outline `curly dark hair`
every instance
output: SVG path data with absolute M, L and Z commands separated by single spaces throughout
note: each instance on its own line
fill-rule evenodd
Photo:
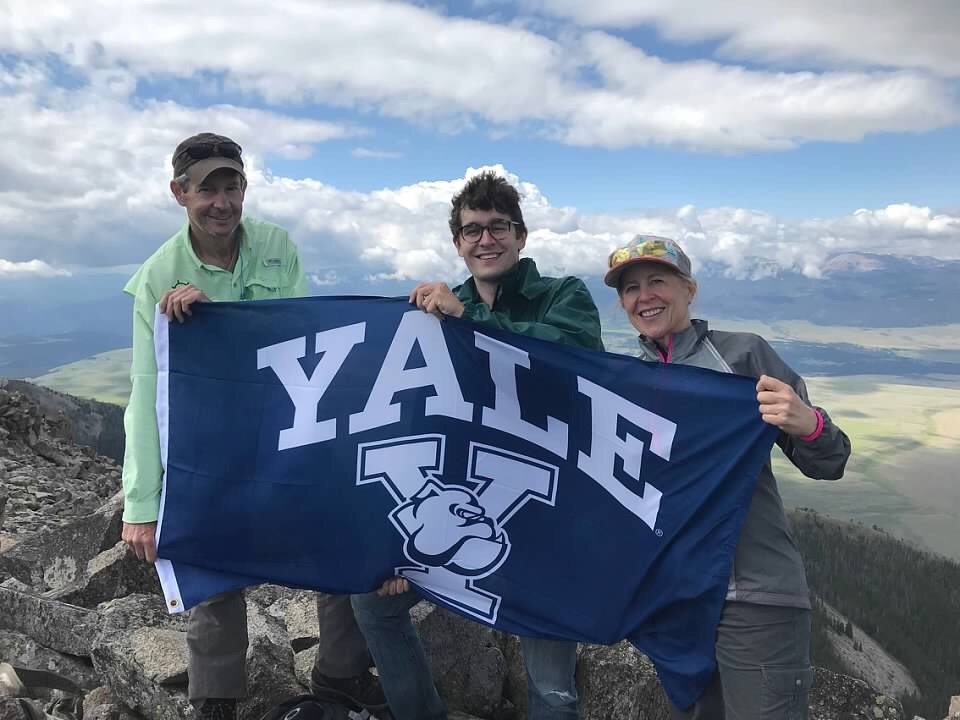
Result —
M 479 210 L 493 210 L 506 214 L 518 224 L 517 228 L 518 236 L 525 236 L 527 232 L 520 207 L 520 197 L 518 191 L 503 178 L 488 170 L 470 179 L 459 193 L 452 198 L 452 207 L 449 224 L 454 241 L 456 241 L 461 228 L 460 215 L 462 209 Z

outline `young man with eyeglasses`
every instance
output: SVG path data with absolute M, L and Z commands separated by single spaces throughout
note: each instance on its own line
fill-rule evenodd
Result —
M 134 298 L 132 388 L 125 416 L 126 446 L 123 470 L 124 506 L 122 538 L 140 559 L 153 563 L 156 558 L 156 532 L 162 480 L 158 425 L 155 412 L 157 377 L 153 335 L 156 306 L 172 321 L 188 320 L 195 302 L 252 300 L 304 296 L 309 291 L 295 246 L 284 229 L 267 222 L 241 217 L 247 184 L 240 146 L 228 137 L 204 132 L 181 142 L 173 153 L 170 190 L 187 215 L 187 223 L 142 265 L 123 289 Z M 220 594 L 191 610 L 188 625 L 189 695 L 201 719 L 234 720 L 237 700 L 246 695 L 247 616 L 243 591 Z M 369 654 L 353 615 L 349 596 L 317 595 L 320 638 L 312 679 L 314 693 L 360 708 L 378 709 L 386 706 L 378 681 L 369 672 Z
M 443 282 L 419 283 L 410 294 L 410 303 L 439 317 L 449 316 L 467 318 L 483 326 L 507 330 L 542 339 L 598 350 L 603 350 L 598 311 L 584 283 L 575 277 L 553 278 L 541 277 L 532 258 L 520 258 L 527 236 L 516 189 L 491 171 L 473 177 L 453 199 L 449 223 L 454 244 L 472 277 L 452 290 Z M 390 578 L 377 592 L 353 596 L 354 611 L 368 644 L 395 720 L 433 720 L 447 718 L 447 711 L 434 686 L 424 651 L 409 615 L 410 608 L 422 599 L 403 578 Z M 533 720 L 558 720 L 578 717 L 575 677 L 576 643 L 520 637 L 528 683 L 528 719 Z

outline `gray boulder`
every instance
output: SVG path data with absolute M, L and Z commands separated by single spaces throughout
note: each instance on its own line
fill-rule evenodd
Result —
M 89 656 L 98 632 L 99 618 L 95 611 L 44 598 L 12 588 L 0 586 L 0 629 L 28 635 L 41 645 L 60 652 L 78 656 Z
M 450 707 L 483 717 L 493 717 L 502 713 L 504 707 L 503 692 L 506 673 L 506 663 L 493 629 L 465 619 L 431 603 L 423 602 L 414 607 L 411 614 L 415 625 L 418 629 L 439 692 Z
M 95 607 L 102 602 L 115 598 L 133 594 L 154 594 L 160 596 L 161 590 L 158 578 L 154 566 L 137 559 L 122 541 L 99 554 L 88 562 L 79 578 L 68 584 L 45 593 L 46 597 L 85 607 Z
M 15 546 L 0 556 L 0 567 L 9 574 L 41 592 L 60 589 L 81 579 L 90 561 L 102 552 L 114 546 L 120 538 L 122 505 L 112 501 L 93 513 L 70 521 L 65 525 L 55 528 L 45 529 L 17 542 Z
M 816 668 L 816 680 L 810 694 L 810 717 L 814 720 L 902 720 L 904 716 L 902 706 L 899 701 L 876 691 L 865 682 L 848 676 L 838 674 L 822 668 Z
M 670 706 L 657 678 L 655 669 L 649 659 L 633 647 L 631 643 L 625 641 L 612 646 L 585 645 L 581 647 L 577 667 L 577 682 L 580 699 L 580 713 L 582 720 L 608 720 L 612 718 L 626 718 L 648 720 L 667 720 L 670 716 Z
M 186 623 L 184 617 L 168 615 L 161 600 L 151 595 L 135 595 L 99 605 L 101 628 L 92 649 L 94 667 L 115 698 L 138 714 L 150 720 L 181 720 L 189 715 L 192 709 L 186 695 L 187 667 Z
M 108 688 L 102 686 L 94 689 L 87 693 L 83 701 L 82 712 L 83 720 L 136 720 L 136 716 L 113 696 Z
M 270 598 L 264 594 L 251 594 L 247 598 L 248 633 L 249 643 L 247 655 L 247 683 L 251 695 L 238 706 L 238 717 L 250 720 L 256 720 L 272 707 L 287 698 L 305 693 L 307 688 L 298 681 L 294 660 L 294 652 L 284 621 L 269 612 L 259 601 Z M 275 606 L 276 601 L 270 605 Z
M 294 652 L 298 653 L 317 644 L 319 629 L 317 615 L 315 594 L 307 591 L 294 591 L 278 598 L 267 607 L 267 613 L 281 621 L 284 625 L 287 637 Z
M 0 631 L 0 657 L 13 665 L 34 669 L 51 671 L 67 678 L 80 687 L 87 690 L 97 687 L 100 679 L 91 664 L 85 659 L 62 653 L 43 647 L 32 638 L 24 634 Z

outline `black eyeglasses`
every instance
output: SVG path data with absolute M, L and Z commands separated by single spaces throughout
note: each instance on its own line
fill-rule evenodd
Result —
M 482 237 L 484 230 L 488 231 L 491 237 L 496 240 L 504 240 L 509 237 L 513 226 L 517 226 L 521 223 L 512 220 L 496 219 L 486 225 L 482 225 L 478 223 L 470 223 L 461 227 L 459 234 L 464 241 L 473 244 L 479 242 Z
M 189 156 L 193 160 L 203 160 L 212 157 L 223 157 L 239 161 L 241 161 L 242 147 L 235 142 L 229 141 L 227 142 L 204 142 L 193 144 L 183 149 L 180 154 Z

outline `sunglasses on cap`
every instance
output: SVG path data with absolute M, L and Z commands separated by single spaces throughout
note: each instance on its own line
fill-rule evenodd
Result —
M 186 155 L 193 160 L 197 161 L 207 159 L 211 157 L 223 157 L 241 162 L 242 147 L 233 141 L 226 141 L 224 142 L 200 142 L 190 145 L 183 149 L 178 157 Z

